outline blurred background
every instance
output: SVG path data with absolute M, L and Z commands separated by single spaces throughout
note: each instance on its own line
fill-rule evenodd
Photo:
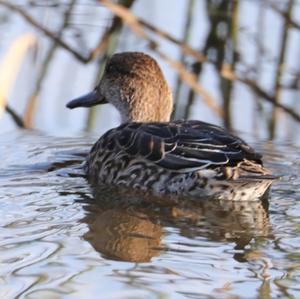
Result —
M 91 90 L 100 78 L 106 59 L 115 52 L 126 51 L 143 51 L 157 59 L 174 93 L 174 109 L 173 118 L 199 119 L 218 124 L 239 132 L 246 133 L 260 139 L 271 139 L 283 142 L 299 143 L 300 98 L 300 2 L 293 0 L 175 0 L 122 0 L 116 1 L 102 0 L 98 1 L 86 0 L 20 0 L 8 1 L 0 0 L 0 133 L 8 132 L 22 127 L 35 129 L 63 136 L 75 135 L 84 131 L 101 134 L 108 129 L 119 124 L 119 113 L 112 107 L 107 105 L 90 109 L 69 110 L 64 106 L 69 100 Z

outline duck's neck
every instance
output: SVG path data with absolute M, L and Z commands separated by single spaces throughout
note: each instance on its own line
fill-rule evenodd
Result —
M 171 93 L 167 94 L 161 99 L 154 100 L 143 97 L 136 101 L 129 102 L 129 107 L 117 107 L 121 115 L 122 123 L 129 122 L 166 122 L 170 121 L 173 106 L 173 102 Z

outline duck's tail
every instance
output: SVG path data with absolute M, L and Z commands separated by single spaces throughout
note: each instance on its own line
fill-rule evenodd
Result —
M 263 166 L 263 165 L 254 161 L 246 160 L 244 160 L 240 162 L 234 167 L 225 167 L 223 171 L 224 171 L 224 174 L 227 179 L 238 180 L 244 179 L 247 180 L 274 180 L 280 178 L 277 176 L 273 175 L 271 171 Z

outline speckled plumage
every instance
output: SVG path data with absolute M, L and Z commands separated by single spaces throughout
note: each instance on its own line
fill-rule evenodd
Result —
M 188 195 L 201 197 L 208 196 L 215 196 L 219 198 L 233 200 L 251 200 L 261 198 L 272 182 L 270 172 L 263 167 L 260 155 L 242 140 L 220 127 L 199 121 L 177 121 L 169 122 L 172 106 L 172 96 L 169 88 L 157 63 L 148 55 L 136 52 L 127 52 L 114 55 L 108 63 L 103 77 L 95 90 L 92 105 L 107 102 L 112 103 L 121 113 L 123 124 L 116 128 L 108 131 L 94 145 L 87 159 L 85 168 L 89 181 L 94 185 L 106 184 L 116 186 L 123 186 L 146 191 L 152 191 L 159 194 L 169 194 Z M 67 107 L 88 106 L 84 97 L 85 103 L 81 99 L 70 102 Z

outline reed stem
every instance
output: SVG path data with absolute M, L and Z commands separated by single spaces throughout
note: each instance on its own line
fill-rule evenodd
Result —
M 281 91 L 282 91 L 281 86 L 282 74 L 283 76 L 285 66 L 284 63 L 287 49 L 289 30 L 290 27 L 288 19 L 289 19 L 292 13 L 294 2 L 294 0 L 289 0 L 287 5 L 286 16 L 284 19 L 281 40 L 280 44 L 281 44 L 278 61 L 275 75 L 274 90 L 274 98 L 276 103 L 280 103 Z M 271 116 L 269 123 L 269 138 L 274 139 L 276 135 L 276 129 L 278 121 L 279 114 L 279 110 L 277 106 L 273 106 Z

